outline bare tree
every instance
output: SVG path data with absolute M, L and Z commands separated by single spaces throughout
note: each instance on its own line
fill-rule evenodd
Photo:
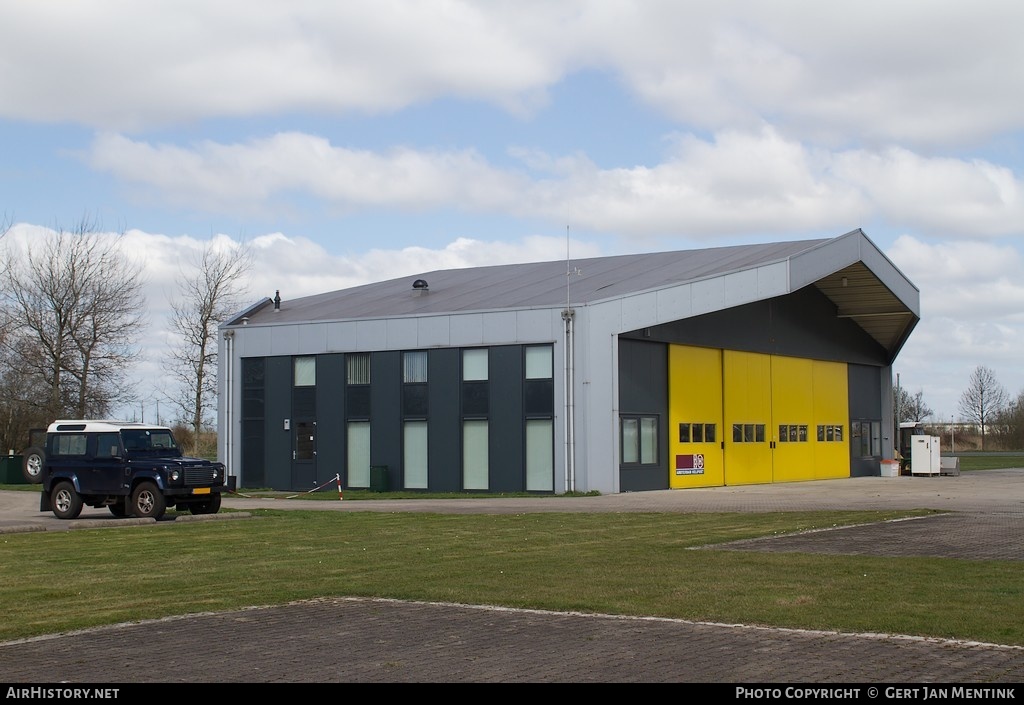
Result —
M 997 419 L 1007 405 L 1008 397 L 1006 390 L 999 384 L 992 370 L 984 366 L 978 366 L 971 375 L 968 388 L 962 393 L 959 403 L 959 410 L 965 420 L 978 424 L 981 438 L 981 450 L 985 449 L 986 427 Z
M 117 239 L 97 234 L 91 223 L 84 219 L 74 231 L 59 231 L 39 243 L 30 243 L 21 259 L 7 249 L 4 270 L 9 281 L 8 297 L 11 332 L 3 347 L 12 357 L 11 365 L 35 378 L 46 391 L 45 398 L 33 401 L 45 418 L 104 416 L 115 402 L 125 399 L 130 391 L 124 372 L 138 354 L 134 343 L 143 326 L 144 297 L 142 293 L 141 266 L 130 261 L 119 249 Z
M 904 413 L 909 417 L 907 420 L 918 422 L 922 422 L 926 420 L 935 413 L 923 400 L 923 390 L 920 390 L 913 395 L 909 397 L 909 403 Z
M 238 310 L 243 292 L 243 282 L 252 262 L 252 251 L 245 243 L 220 248 L 211 240 L 191 263 L 196 273 L 181 276 L 178 287 L 178 298 L 173 301 L 171 323 L 180 343 L 169 351 L 165 367 L 180 385 L 180 392 L 170 400 L 181 412 L 181 418 L 191 427 L 194 451 L 198 446 L 201 431 L 215 402 L 217 390 L 217 328 L 226 318 Z

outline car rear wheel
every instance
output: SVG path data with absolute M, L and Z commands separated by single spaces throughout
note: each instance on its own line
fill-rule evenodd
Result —
M 83 501 L 71 482 L 63 481 L 57 484 L 54 488 L 51 495 L 51 505 L 53 513 L 57 518 L 68 520 L 77 518 L 80 514 L 83 507 Z
M 151 518 L 158 520 L 164 515 L 166 508 L 166 499 L 154 483 L 146 481 L 140 483 L 131 494 L 131 511 L 134 516 L 141 518 Z
M 37 447 L 30 447 L 23 452 L 23 474 L 26 481 L 31 484 L 39 484 L 41 481 L 41 476 L 44 458 L 44 453 L 42 449 Z

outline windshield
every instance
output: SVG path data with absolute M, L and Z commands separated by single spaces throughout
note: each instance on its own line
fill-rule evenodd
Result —
M 165 429 L 129 429 L 121 431 L 121 436 L 126 452 L 153 451 L 163 452 L 178 448 L 170 431 Z

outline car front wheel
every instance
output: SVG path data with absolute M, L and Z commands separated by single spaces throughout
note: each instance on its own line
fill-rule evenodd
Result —
M 154 483 L 146 481 L 141 483 L 136 487 L 131 496 L 131 510 L 133 515 L 140 518 L 151 518 L 158 520 L 164 515 L 166 508 L 166 499 Z
M 63 481 L 57 484 L 52 491 L 51 500 L 52 511 L 57 518 L 68 520 L 77 518 L 80 514 L 83 507 L 83 501 L 71 482 Z

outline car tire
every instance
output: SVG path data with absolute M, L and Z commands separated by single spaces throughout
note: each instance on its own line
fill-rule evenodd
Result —
M 125 518 L 128 514 L 128 509 L 127 511 L 125 500 L 121 499 L 116 502 L 116 503 L 108 505 L 108 509 L 113 516 L 119 518 Z
M 166 508 L 166 499 L 155 484 L 149 481 L 145 481 L 138 484 L 131 495 L 131 512 L 135 517 L 144 518 L 151 518 L 158 520 L 164 515 Z
M 51 494 L 51 504 L 52 510 L 55 516 L 60 519 L 69 520 L 77 518 L 81 513 L 83 506 L 83 501 L 81 496 L 77 492 L 71 482 L 67 481 L 62 481 L 56 484 Z
M 45 457 L 44 451 L 38 447 L 30 447 L 23 452 L 23 459 L 22 466 L 24 479 L 31 484 L 39 484 L 42 480 L 42 470 Z
M 217 514 L 221 506 L 221 498 L 220 494 L 215 494 L 207 501 L 190 503 L 189 508 L 190 512 L 194 515 Z

